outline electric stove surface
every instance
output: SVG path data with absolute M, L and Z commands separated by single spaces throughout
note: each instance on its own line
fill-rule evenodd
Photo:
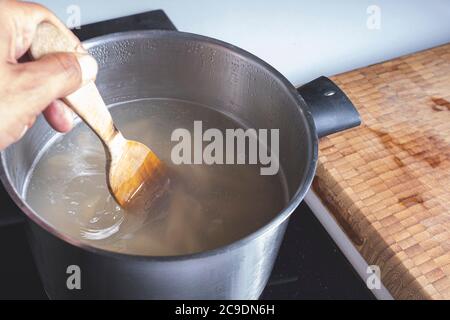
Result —
M 303 202 L 292 215 L 281 249 L 269 282 L 261 297 L 263 299 L 375 299 L 368 289 L 311 211 Z M 0 299 L 47 299 L 46 295 L 38 274 L 27 242 L 23 220 L 19 210 L 11 200 L 2 186 L 0 186 L 0 255 L 1 259 L 0 268 Z M 116 32 L 147 29 L 176 30 L 173 24 L 163 11 L 159 10 L 106 21 L 83 26 L 75 32 L 81 40 Z

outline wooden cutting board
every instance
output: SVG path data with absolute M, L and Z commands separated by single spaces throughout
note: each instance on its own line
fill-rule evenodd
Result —
M 314 188 L 368 263 L 380 266 L 383 283 L 395 299 L 450 299 L 450 44 L 336 76 L 332 78 L 347 94 L 360 112 L 363 123 L 359 128 L 321 139 L 319 162 Z

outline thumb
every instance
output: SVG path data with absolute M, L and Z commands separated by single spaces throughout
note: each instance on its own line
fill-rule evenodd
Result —
M 87 54 L 75 53 L 56 53 L 45 55 L 40 59 L 35 61 L 15 65 L 19 81 L 19 92 L 23 92 L 23 97 L 28 106 L 33 109 L 36 114 L 42 111 L 55 100 L 61 98 L 65 97 L 72 93 L 88 82 L 95 80 L 98 69 L 97 63 L 94 58 Z

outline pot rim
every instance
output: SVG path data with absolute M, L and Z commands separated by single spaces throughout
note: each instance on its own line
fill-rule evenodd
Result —
M 306 103 L 290 82 L 276 69 L 261 59 L 245 50 L 223 41 L 204 36 L 186 32 L 162 30 L 144 30 L 142 31 L 132 31 L 115 33 L 93 38 L 83 42 L 83 46 L 88 50 L 98 45 L 115 41 L 148 38 L 155 39 L 159 37 L 185 38 L 191 40 L 215 45 L 228 50 L 244 59 L 249 60 L 261 66 L 275 76 L 286 88 L 292 98 L 298 102 L 298 111 L 302 113 L 306 120 L 308 138 L 311 142 L 307 149 L 309 165 L 298 188 L 285 207 L 267 223 L 263 226 L 240 239 L 214 249 L 191 254 L 187 254 L 172 256 L 155 256 L 132 254 L 110 251 L 96 247 L 70 237 L 59 231 L 39 216 L 25 201 L 13 185 L 9 174 L 5 169 L 5 158 L 4 151 L 0 151 L 0 179 L 8 193 L 19 208 L 29 219 L 54 236 L 78 248 L 99 254 L 115 258 L 161 262 L 201 259 L 231 251 L 252 241 L 282 224 L 293 212 L 303 200 L 312 183 L 315 173 L 318 155 L 318 139 L 313 118 L 307 107 Z

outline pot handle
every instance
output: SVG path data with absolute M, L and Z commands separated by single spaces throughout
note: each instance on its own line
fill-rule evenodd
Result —
M 297 91 L 306 103 L 313 117 L 315 123 L 317 134 L 319 138 L 351 128 L 359 126 L 361 123 L 360 115 L 350 100 L 338 86 L 326 77 L 322 76 L 298 88 Z

